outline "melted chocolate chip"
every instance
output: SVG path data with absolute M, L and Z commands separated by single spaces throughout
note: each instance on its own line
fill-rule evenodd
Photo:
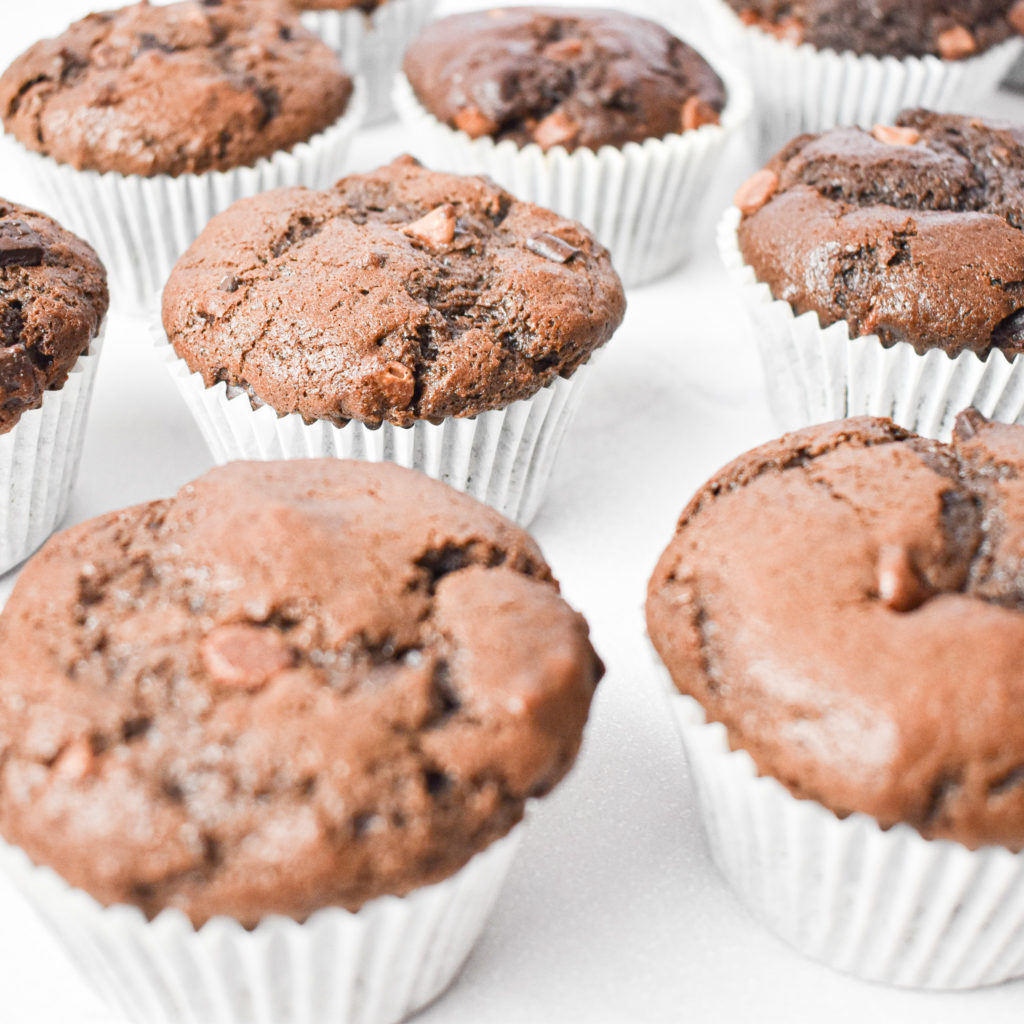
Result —
M 562 264 L 567 263 L 581 251 L 563 240 L 547 232 L 543 232 L 530 237 L 526 243 L 527 248 L 532 252 L 546 259 Z
M 9 220 L 0 222 L 0 267 L 15 266 L 39 266 L 43 261 L 44 250 L 40 236 L 20 220 Z

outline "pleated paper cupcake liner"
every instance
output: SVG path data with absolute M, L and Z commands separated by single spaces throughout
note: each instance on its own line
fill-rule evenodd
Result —
M 139 909 L 124 904 L 105 908 L 83 891 L 72 888 L 50 869 L 35 867 L 21 849 L 0 843 L 0 868 L 7 871 L 60 946 L 99 995 L 137 1024 L 391 1024 L 404 1019 L 445 991 L 458 973 L 491 913 L 522 836 L 523 824 L 475 856 L 453 876 L 400 897 L 384 896 L 367 903 L 357 913 L 334 907 L 320 910 L 302 924 L 286 917 L 268 917 L 249 931 L 231 918 L 215 917 L 197 930 L 182 912 L 168 909 L 149 922 Z
M 884 830 L 871 817 L 857 813 L 841 820 L 815 801 L 797 799 L 775 779 L 759 776 L 748 753 L 730 750 L 724 725 L 707 722 L 701 705 L 673 690 L 669 699 L 683 741 L 712 858 L 724 878 L 756 917 L 798 951 L 835 969 L 872 981 L 922 989 L 966 989 L 995 984 L 1024 975 L 1024 856 L 993 846 L 973 851 L 955 842 L 927 839 L 905 824 Z
M 308 425 L 297 412 L 281 416 L 267 405 L 254 409 L 246 393 L 230 394 L 224 382 L 208 388 L 199 373 L 193 373 L 168 342 L 158 315 L 151 315 L 151 332 L 156 346 L 218 465 L 238 459 L 262 460 L 331 457 L 390 462 L 422 472 L 480 500 L 523 526 L 531 521 L 540 506 L 558 451 L 577 409 L 596 354 L 569 379 L 559 378 L 530 398 L 469 418 L 449 418 L 436 425 L 422 420 L 405 429 L 386 422 L 374 429 L 354 420 L 342 428 L 321 420 Z
M 143 176 L 80 170 L 29 150 L 10 139 L 4 152 L 27 166 L 45 200 L 46 209 L 62 224 L 94 245 L 108 272 L 112 304 L 122 312 L 143 314 L 164 285 L 172 267 L 212 217 L 239 199 L 276 187 L 302 185 L 325 188 L 341 176 L 349 140 L 362 120 L 363 90 L 358 84 L 345 114 L 333 125 L 303 144 L 262 159 L 252 166 L 199 174 Z
M 325 10 L 307 11 L 302 14 L 303 23 L 337 53 L 344 66 L 364 79 L 367 95 L 367 106 L 364 124 L 375 124 L 390 119 L 395 113 L 391 95 L 394 76 L 400 70 L 406 50 L 433 15 L 437 0 L 388 0 L 369 14 L 355 9 L 344 11 Z
M 484 173 L 517 197 L 546 207 L 586 225 L 611 252 L 613 263 L 627 287 L 653 281 L 683 263 L 692 251 L 697 221 L 727 142 L 744 126 L 751 109 L 751 95 L 743 79 L 713 63 L 727 84 L 729 99 L 720 124 L 616 148 L 582 149 L 570 153 L 560 146 L 546 152 L 534 143 L 520 148 L 512 140 L 474 139 L 437 119 L 422 106 L 404 75 L 397 76 L 394 95 L 399 114 L 411 131 L 412 151 L 432 167 L 463 173 Z
M 7 500 L 0 504 L 0 572 L 5 572 L 30 555 L 53 533 L 66 514 L 81 457 L 86 421 L 102 344 L 103 328 L 86 353 L 80 356 L 61 389 L 45 392 L 41 406 L 25 412 L 11 430 L 0 436 L 0 493 L 7 494 Z
M 953 62 L 933 56 L 900 58 L 860 55 L 785 42 L 758 28 L 744 25 L 725 0 L 703 0 L 718 46 L 735 55 L 735 60 L 748 70 L 756 95 L 760 137 L 759 154 L 764 160 L 797 135 L 847 124 L 868 128 L 877 123 L 891 123 L 901 110 L 918 106 L 938 111 L 952 110 L 982 113 L 977 102 L 993 91 L 1024 48 L 1024 39 L 1015 37 L 970 58 Z
M 885 348 L 876 334 L 852 338 L 845 320 L 823 328 L 816 312 L 796 315 L 789 303 L 774 298 L 768 285 L 759 281 L 752 267 L 744 262 L 737 240 L 740 210 L 730 207 L 719 223 L 718 240 L 722 260 L 739 289 L 753 322 L 765 376 L 767 396 L 777 426 L 783 431 L 857 415 L 888 416 L 900 425 L 928 437 L 949 441 L 957 413 L 971 405 L 995 421 L 1024 424 L 1024 362 L 1019 357 L 1009 360 L 996 350 L 983 358 L 969 351 L 952 358 L 938 348 L 920 355 L 905 341 Z

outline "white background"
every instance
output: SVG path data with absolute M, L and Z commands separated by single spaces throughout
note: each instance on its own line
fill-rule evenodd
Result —
M 684 503 L 700 483 L 726 460 L 772 436 L 748 329 L 713 251 L 711 223 L 747 170 L 736 158 L 711 198 L 696 258 L 680 275 L 630 294 L 628 319 L 597 366 L 584 405 L 560 457 L 547 501 L 532 527 L 570 600 L 585 613 L 608 672 L 597 697 L 583 755 L 571 779 L 541 805 L 488 931 L 453 989 L 419 1018 L 424 1024 L 576 1024 L 692 1022 L 989 1022 L 1018 1021 L 1024 1013 L 1024 982 L 967 994 L 921 994 L 887 989 L 845 978 L 801 958 L 760 928 L 733 899 L 708 860 L 679 744 L 669 721 L 642 614 L 646 581 Z M 176 392 L 151 353 L 141 323 L 112 316 L 69 523 L 127 504 L 167 495 L 212 463 Z M 98 1004 L 6 884 L 0 882 L 0 1024 L 121 1024 Z M 0 68 L 37 38 L 55 33 L 90 9 L 89 0 L 0 0 Z M 350 156 L 350 169 L 368 169 L 402 151 L 402 132 L 388 127 L 358 136 Z M 30 186 L 9 167 L 0 166 L 0 196 L 38 202 Z M 665 0 L 691 34 L 700 32 L 689 0 Z M 985 110 L 1024 114 L 1024 100 L 1000 95 Z M 474 7 L 475 3 L 441 1 L 443 10 Z M 7 595 L 12 578 L 0 580 L 0 596 Z

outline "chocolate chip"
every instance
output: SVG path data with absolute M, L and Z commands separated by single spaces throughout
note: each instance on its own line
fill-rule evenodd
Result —
M 932 587 L 919 577 L 913 564 L 910 551 L 903 544 L 883 544 L 879 551 L 877 566 L 877 583 L 879 596 L 883 602 L 896 612 L 910 612 L 924 604 L 933 593 Z
M 260 687 L 275 675 L 294 665 L 294 656 L 279 633 L 271 629 L 245 624 L 221 626 L 206 636 L 201 645 L 201 654 L 205 668 L 214 681 L 221 686 L 254 689 Z
M 681 126 L 683 131 L 696 130 L 705 125 L 717 125 L 721 123 L 719 113 L 710 105 L 696 96 L 691 96 L 686 101 L 682 109 L 681 118 Z
M 968 441 L 979 433 L 981 429 L 989 423 L 988 419 L 975 408 L 969 407 L 958 414 L 956 418 L 953 433 L 953 441 Z
M 527 248 L 532 252 L 546 259 L 562 264 L 567 263 L 582 250 L 547 232 L 543 232 L 530 237 L 526 243 Z
M 533 133 L 534 140 L 542 149 L 547 150 L 559 145 L 564 145 L 576 138 L 580 129 L 579 125 L 561 111 L 554 111 L 539 122 Z
M 44 249 L 41 237 L 23 222 L 19 220 L 0 221 L 0 267 L 17 266 L 39 266 L 43 261 Z
M 140 53 L 147 51 L 158 51 L 166 53 L 174 53 L 174 48 L 172 45 L 165 43 L 152 33 L 141 33 L 139 37 L 139 44 L 136 52 Z
M 227 274 L 220 282 L 218 287 L 222 291 L 232 293 L 238 289 L 240 282 L 233 274 Z
M 429 213 L 414 222 L 405 225 L 400 229 L 403 234 L 420 241 L 434 248 L 443 248 L 452 242 L 455 234 L 457 218 L 454 206 L 447 203 L 437 207 Z
M 490 118 L 477 108 L 470 106 L 459 110 L 455 113 L 453 120 L 456 128 L 465 133 L 474 139 L 493 134 L 499 127 L 497 122 Z
M 777 173 L 765 168 L 758 171 L 739 187 L 734 196 L 734 203 L 740 210 L 745 217 L 754 213 L 766 204 L 778 188 L 779 180 Z
M 992 332 L 991 340 L 994 347 L 1004 350 L 1012 350 L 1019 349 L 1024 343 L 1024 307 L 1010 314 L 998 323 Z
M 974 54 L 977 50 L 977 43 L 973 35 L 966 27 L 957 25 L 940 33 L 937 38 L 937 49 L 940 57 L 946 60 L 961 60 Z
M 920 140 L 920 133 L 915 128 L 880 124 L 875 124 L 871 131 L 871 135 L 879 142 L 888 145 L 913 146 Z

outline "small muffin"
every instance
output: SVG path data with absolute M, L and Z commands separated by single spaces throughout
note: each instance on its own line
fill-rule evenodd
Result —
M 105 271 L 92 248 L 46 215 L 0 198 L 0 469 L 7 484 L 6 498 L 0 510 L 0 571 L 5 571 L 34 550 L 51 533 L 65 513 L 81 453 L 82 434 L 99 352 L 89 350 L 99 336 L 109 303 Z
M 740 275 L 751 273 L 759 284 L 744 286 L 756 319 L 776 322 L 762 334 L 766 360 L 790 365 L 788 390 L 810 401 L 826 387 L 821 373 L 842 373 L 828 361 L 793 354 L 792 349 L 825 351 L 853 343 L 865 358 L 848 361 L 844 406 L 808 408 L 805 422 L 845 413 L 884 413 L 913 428 L 947 438 L 959 402 L 974 401 L 988 413 L 1015 420 L 1020 410 L 1000 403 L 1024 342 L 1024 297 L 1017 284 L 1024 259 L 1024 126 L 986 119 L 916 110 L 902 113 L 893 125 L 876 125 L 870 132 L 849 127 L 795 138 L 737 192 L 736 205 L 722 228 L 723 252 Z M 929 377 L 926 405 L 906 390 L 932 352 L 937 376 Z M 854 376 L 892 381 L 885 393 L 858 390 Z M 976 391 L 968 391 L 956 357 L 967 361 Z M 794 336 L 780 342 L 779 325 Z M 887 406 L 857 404 L 871 401 L 898 402 Z M 771 307 L 785 303 L 792 312 L 780 313 Z M 760 286 L 766 286 L 772 301 L 765 303 Z
M 516 7 L 454 15 L 429 25 L 408 50 L 404 63 L 405 78 L 395 89 L 401 113 L 418 132 L 418 150 L 438 165 L 487 174 L 519 196 L 547 205 L 588 225 L 608 247 L 627 284 L 641 283 L 663 274 L 686 258 L 701 200 L 714 172 L 726 135 L 743 119 L 748 99 L 742 85 L 728 85 L 701 55 L 657 23 L 622 12 L 590 8 Z
M 19 143 L 13 150 L 29 162 L 61 216 L 115 258 L 115 297 L 123 277 L 140 292 L 140 302 L 162 283 L 174 258 L 234 189 L 241 195 L 272 184 L 285 173 L 314 184 L 315 160 L 333 159 L 350 130 L 337 127 L 352 106 L 353 82 L 329 49 L 301 26 L 297 17 L 263 0 L 188 1 L 153 7 L 146 2 L 83 18 L 57 37 L 34 44 L 0 75 L 0 111 L 6 131 Z M 187 180 L 190 176 L 234 173 L 219 187 L 194 188 Z M 82 209 L 82 189 L 101 214 Z M 128 227 L 130 242 L 125 251 L 121 225 Z M 239 173 L 257 164 L 258 175 Z
M 331 427 L 327 432 L 302 433 L 299 453 L 314 454 L 309 437 L 323 437 L 321 454 L 341 453 L 340 427 L 357 437 L 364 427 L 429 425 L 505 410 L 568 382 L 615 331 L 624 316 L 625 296 L 605 250 L 579 225 L 513 197 L 484 178 L 436 173 L 405 157 L 375 172 L 344 178 L 329 190 L 279 189 L 238 203 L 213 220 L 176 266 L 163 295 L 163 326 L 174 350 L 205 387 L 220 405 L 239 394 L 257 430 L 252 411 L 268 405 L 275 421 L 293 414 L 307 425 Z M 217 452 L 229 458 L 249 455 L 236 436 Z M 495 456 L 513 460 L 530 455 L 518 447 Z M 481 465 L 472 467 L 480 487 L 487 482 Z M 213 412 L 200 420 L 214 428 Z
M 225 931 L 237 958 L 301 956 L 292 972 L 294 1005 L 327 1005 L 321 985 L 349 984 L 367 999 L 410 966 L 408 957 L 441 958 L 452 931 L 478 926 L 500 879 L 472 889 L 470 923 L 448 902 L 447 924 L 430 933 L 403 894 L 457 892 L 465 866 L 521 821 L 528 801 L 548 793 L 574 763 L 601 667 L 582 617 L 570 610 L 532 538 L 484 505 L 401 467 L 333 460 L 282 463 L 238 463 L 212 471 L 174 496 L 99 517 L 60 534 L 25 568 L 0 619 L 4 683 L 0 706 L 2 752 L 0 835 L 102 905 L 130 905 L 143 911 L 124 927 L 92 903 L 86 927 L 108 929 L 115 953 L 129 941 L 160 943 L 158 915 L 172 907 L 191 921 L 182 949 L 200 950 L 198 928 L 226 918 L 243 926 Z M 366 951 L 320 959 L 311 990 L 309 944 L 337 941 L 333 928 L 373 918 L 375 905 L 402 921 L 399 945 L 363 934 Z M 198 983 L 183 958 L 156 953 L 169 988 Z M 291 919 L 296 949 L 271 943 L 275 914 Z M 260 998 L 266 979 L 233 999 Z M 67 913 L 77 921 L 84 911 L 68 900 Z M 433 935 L 428 949 L 420 949 L 419 932 Z M 233 975 L 219 979 L 228 991 L 240 981 Z
M 994 424 L 972 410 L 961 414 L 952 444 L 926 440 L 882 419 L 862 418 L 805 429 L 745 454 L 714 476 L 691 500 L 650 582 L 647 607 L 649 634 L 681 695 L 674 702 L 710 823 L 714 856 L 740 891 L 795 945 L 846 970 L 895 983 L 963 987 L 1003 980 L 1017 971 L 1022 958 L 1006 955 L 1024 942 L 1018 902 L 1001 912 L 993 880 L 1024 882 L 1024 795 L 1020 767 L 1024 754 L 1024 689 L 1019 656 L 1024 630 L 1020 589 L 1024 536 L 1014 525 L 1024 514 L 1024 428 Z M 900 936 L 899 949 L 887 946 L 888 936 Z M 882 892 L 907 894 L 895 903 Z
M 475 138 L 511 139 L 519 146 L 535 143 L 545 150 L 559 145 L 566 149 L 615 147 L 719 123 L 727 94 L 721 78 L 697 52 L 656 23 L 618 11 L 527 7 L 475 12 L 445 18 L 426 28 L 406 54 L 403 69 L 420 103 L 439 120 Z

